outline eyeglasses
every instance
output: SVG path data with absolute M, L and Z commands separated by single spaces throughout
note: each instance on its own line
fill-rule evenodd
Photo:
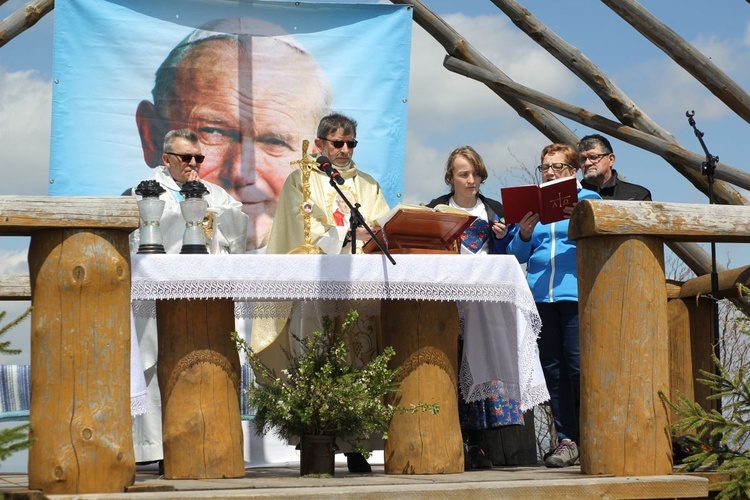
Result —
M 580 156 L 581 163 L 586 163 L 584 162 L 589 161 L 593 164 L 596 164 L 603 158 L 612 154 L 613 153 L 603 153 L 601 154 L 595 154 L 587 156 Z
M 180 158 L 181 161 L 185 163 L 189 163 L 194 157 L 197 164 L 201 164 L 205 160 L 205 156 L 201 154 L 194 155 L 190 154 L 181 154 L 170 152 L 165 152 L 165 154 L 172 155 Z
M 555 172 L 560 172 L 567 168 L 574 168 L 570 165 L 565 163 L 555 163 L 551 164 L 543 164 L 538 166 L 537 169 L 539 172 L 543 173 L 551 168 Z
M 344 141 L 340 140 L 331 140 L 324 137 L 319 137 L 319 139 L 324 140 L 329 142 L 336 148 L 342 148 L 346 144 L 349 149 L 353 149 L 357 146 L 358 142 L 357 140 Z

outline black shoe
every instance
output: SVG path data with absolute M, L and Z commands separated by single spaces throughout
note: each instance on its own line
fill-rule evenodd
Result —
M 358 473 L 368 473 L 372 472 L 372 468 L 365 458 L 361 453 L 344 453 L 347 458 L 347 465 L 349 472 Z
M 465 470 L 471 470 L 492 469 L 493 467 L 492 461 L 487 457 L 481 447 L 474 445 L 470 446 L 464 443 Z
M 162 460 L 151 460 L 153 461 L 148 461 L 136 462 L 136 466 L 142 466 L 154 464 L 158 464 L 158 468 L 159 474 L 163 476 L 164 474 L 164 461 Z

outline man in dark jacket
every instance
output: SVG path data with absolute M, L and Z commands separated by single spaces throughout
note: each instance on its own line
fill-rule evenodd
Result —
M 650 191 L 642 186 L 630 183 L 620 179 L 617 172 L 614 168 L 615 158 L 610 142 L 604 136 L 597 134 L 583 136 L 578 145 L 578 150 L 583 178 L 581 185 L 585 188 L 596 192 L 604 199 L 647 201 L 652 200 Z

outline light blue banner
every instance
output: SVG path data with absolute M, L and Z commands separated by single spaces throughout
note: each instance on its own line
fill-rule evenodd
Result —
M 395 205 L 403 184 L 411 31 L 411 9 L 403 6 L 258 1 L 194 0 L 56 0 L 53 73 L 54 71 L 50 179 L 50 195 L 118 195 L 151 175 L 153 164 L 157 162 L 164 133 L 171 128 L 200 128 L 210 144 L 204 143 L 203 151 L 207 159 L 222 158 L 206 180 L 225 185 L 234 197 L 259 196 L 258 191 L 275 192 L 277 181 L 292 171 L 287 162 L 301 158 L 301 138 L 313 140 L 319 115 L 324 111 L 340 111 L 358 121 L 358 145 L 353 157 L 358 166 L 378 179 L 391 205 Z M 155 73 L 175 47 L 192 35 L 192 42 L 233 37 L 252 41 L 237 52 L 237 45 L 226 45 L 219 56 L 193 57 L 188 68 L 164 73 L 171 84 L 161 104 L 154 105 Z M 200 25 L 207 29 L 193 33 Z

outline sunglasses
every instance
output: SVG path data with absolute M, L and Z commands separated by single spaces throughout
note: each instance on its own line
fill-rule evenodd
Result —
M 319 139 L 324 140 L 329 142 L 336 148 L 342 148 L 346 144 L 349 149 L 353 149 L 357 146 L 358 142 L 357 140 L 344 141 L 340 140 L 331 140 L 324 137 L 319 137 Z
M 172 155 L 180 158 L 181 161 L 185 163 L 189 163 L 194 157 L 197 164 L 201 164 L 205 160 L 205 156 L 201 154 L 196 155 L 188 154 L 181 154 L 170 152 L 165 152 L 165 154 Z

